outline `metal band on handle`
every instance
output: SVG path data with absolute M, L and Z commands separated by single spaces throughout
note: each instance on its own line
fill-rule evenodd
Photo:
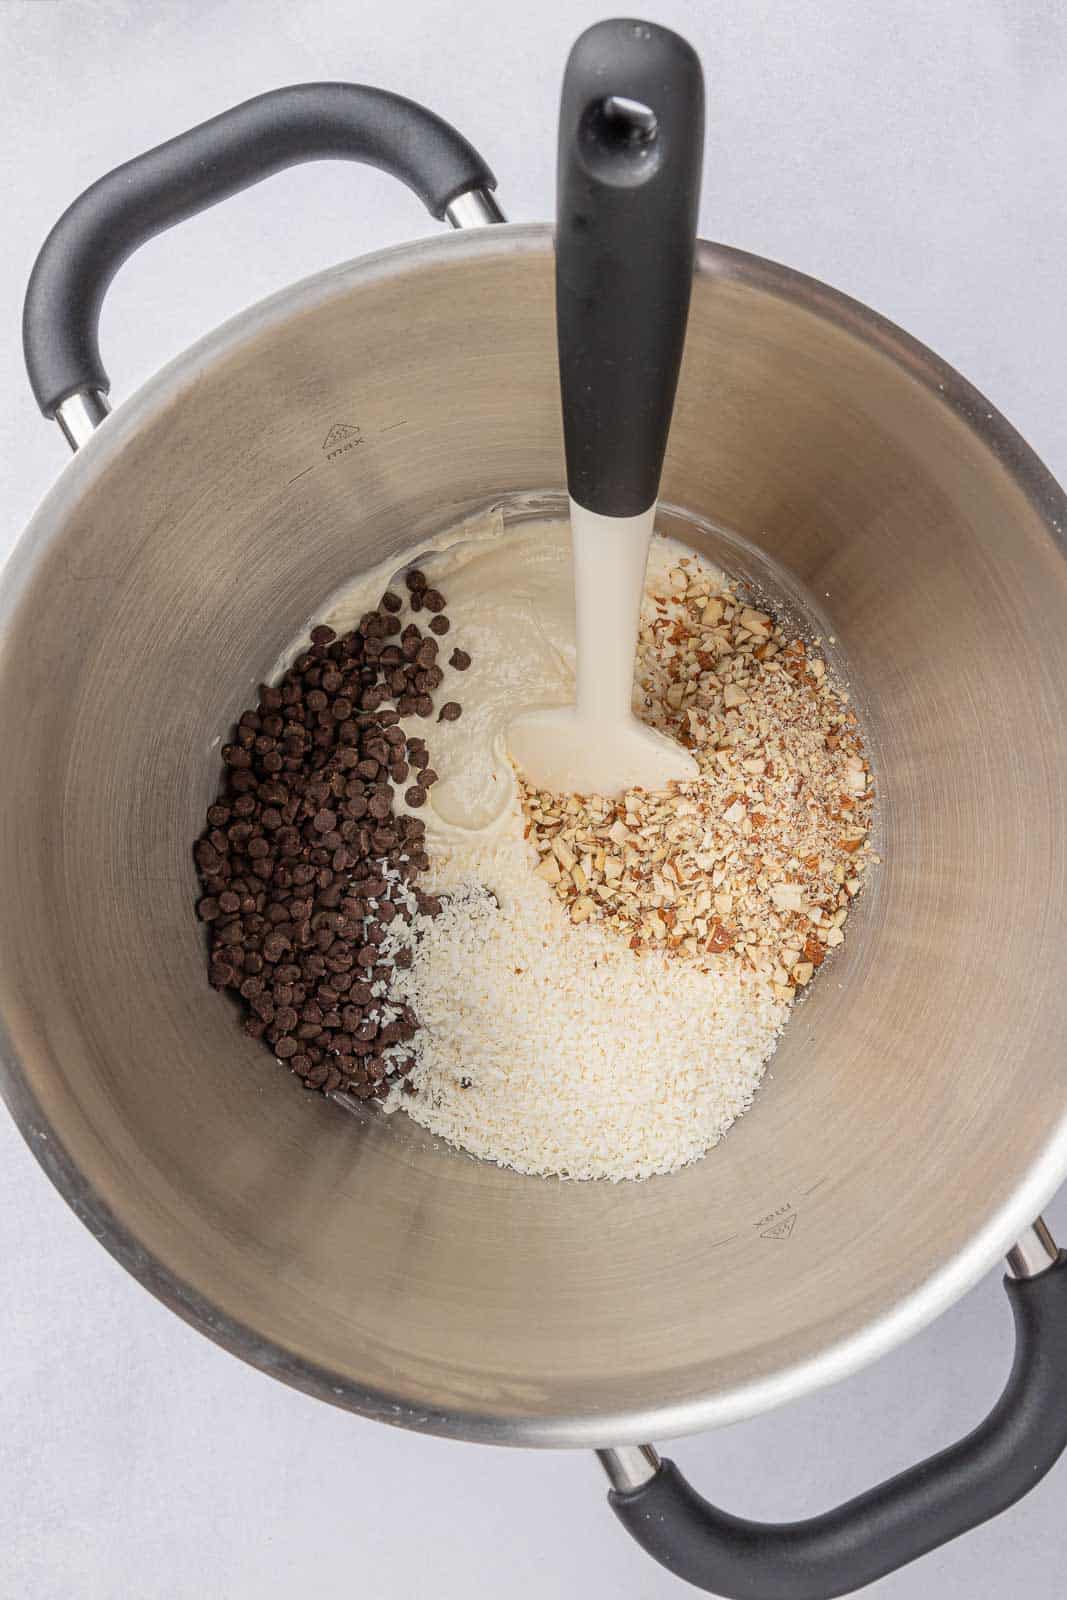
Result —
M 661 1459 L 654 1445 L 644 1444 L 598 1449 L 596 1454 L 609 1479 L 612 1489 L 617 1491 L 628 1492 L 638 1488 L 652 1479 L 660 1469 Z
M 507 221 L 492 192 L 480 189 L 472 189 L 457 196 L 445 209 L 445 217 L 454 229 L 463 229 L 494 225 Z
M 1006 1259 L 1010 1273 L 1017 1280 L 1036 1277 L 1055 1264 L 1059 1256 L 1059 1251 L 1048 1227 L 1042 1217 L 1038 1217 L 1032 1226 L 1027 1229 L 1008 1253 Z
M 55 408 L 55 419 L 72 451 L 76 451 L 82 447 L 111 410 L 107 396 L 99 391 L 90 389 L 70 395 Z

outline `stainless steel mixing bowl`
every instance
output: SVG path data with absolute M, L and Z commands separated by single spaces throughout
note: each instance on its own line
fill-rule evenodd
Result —
M 669 1179 L 619 1186 L 536 1182 L 458 1155 L 401 1119 L 357 1121 L 301 1091 L 237 1025 L 228 1002 L 207 989 L 191 847 L 218 776 L 217 740 L 324 598 L 354 574 L 510 490 L 562 486 L 549 230 L 511 225 L 425 241 L 327 272 L 246 313 L 189 352 L 111 416 L 65 469 L 5 573 L 0 671 L 0 970 L 8 1092 L 38 1155 L 106 1242 L 186 1314 L 258 1363 L 354 1409 L 465 1437 L 557 1445 L 632 1440 L 730 1421 L 851 1370 L 931 1318 L 992 1264 L 1053 1193 L 1067 1166 L 1065 839 L 1067 835 L 1067 564 L 1058 531 L 1064 499 L 1017 437 L 960 379 L 898 332 L 820 285 L 739 253 L 702 246 L 663 496 L 726 527 L 790 576 L 840 644 L 874 750 L 885 854 L 840 954 L 791 1023 L 754 1108 L 707 1160 Z M 360 430 L 355 449 L 323 449 L 336 425 Z
M 297 284 L 211 334 L 108 416 L 65 468 L 17 548 L 0 588 L 0 991 L 4 1094 L 36 1156 L 93 1233 L 155 1294 L 212 1338 L 286 1382 L 365 1415 L 458 1438 L 528 1445 L 619 1445 L 741 1419 L 856 1369 L 926 1323 L 986 1272 L 1033 1220 L 1067 1172 L 1067 896 L 1067 571 L 1064 496 L 1017 434 L 963 379 L 903 333 L 824 285 L 737 251 L 702 243 L 663 492 L 695 539 L 735 570 L 760 576 L 832 637 L 874 750 L 884 854 L 837 957 L 796 1012 L 753 1108 L 707 1158 L 671 1178 L 619 1185 L 536 1181 L 466 1158 L 400 1117 L 347 1116 L 281 1071 L 206 982 L 191 845 L 217 780 L 219 738 L 272 665 L 338 584 L 490 502 L 563 486 L 549 229 L 495 225 L 388 250 Z

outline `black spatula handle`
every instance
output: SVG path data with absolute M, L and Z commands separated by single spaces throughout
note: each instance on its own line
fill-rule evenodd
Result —
M 595 24 L 580 37 L 569 56 L 563 86 L 559 135 L 556 264 L 558 340 L 569 493 L 579 504 L 602 515 L 633 516 L 647 509 L 657 498 L 684 341 L 692 280 L 703 148 L 704 100 L 701 66 L 692 48 L 671 30 L 644 22 L 618 19 Z

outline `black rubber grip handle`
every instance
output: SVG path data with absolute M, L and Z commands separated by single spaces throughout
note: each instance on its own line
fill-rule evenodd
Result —
M 1058 1262 L 1033 1279 L 1005 1281 L 1015 1320 L 1016 1346 L 1012 1370 L 1004 1392 L 988 1417 L 962 1441 L 823 1516 L 787 1525 L 763 1524 L 731 1516 L 704 1501 L 668 1459 L 647 1484 L 631 1492 L 611 1491 L 608 1499 L 619 1519 L 640 1545 L 673 1574 L 724 1600 L 827 1600 L 859 1589 L 1006 1510 L 1037 1484 L 1067 1447 L 1067 1254 L 1061 1252 Z
M 626 18 L 596 23 L 581 36 L 570 53 L 562 91 L 557 178 L 556 292 L 560 374 L 569 493 L 581 506 L 603 515 L 632 516 L 646 510 L 657 498 L 684 341 L 692 282 L 703 148 L 704 94 L 700 61 L 685 40 L 663 27 Z
M 116 168 L 81 194 L 58 221 L 38 255 L 27 290 L 23 322 L 25 360 L 35 397 L 46 417 L 68 396 L 85 388 L 107 393 L 110 384 L 98 350 L 98 322 L 104 296 L 114 274 L 134 250 L 158 233 L 282 169 L 308 161 L 337 158 L 357 161 L 382 169 L 409 185 L 437 219 L 456 196 L 472 189 L 494 190 L 496 178 L 472 146 L 449 124 L 413 101 L 375 88 L 345 83 L 308 83 L 279 89 L 246 101 Z

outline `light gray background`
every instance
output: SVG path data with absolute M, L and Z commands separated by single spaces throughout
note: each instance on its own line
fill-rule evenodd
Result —
M 0 1112 L 0 1507 L 0 1596 L 21 1600 L 384 1600 L 493 1594 L 666 1600 L 684 1590 L 628 1544 L 604 1505 L 599 1470 L 588 1456 L 503 1452 L 430 1440 L 363 1422 L 285 1389 L 210 1345 L 157 1304 L 94 1243 L 43 1178 L 6 1117 Z M 702 233 L 792 264 L 856 295 L 928 342 L 989 394 L 1067 482 L 1067 412 L 1061 394 L 1065 351 L 1067 17 L 1062 0 L 928 0 L 867 6 L 852 0 L 646 0 L 641 13 L 685 31 L 705 60 L 710 108 Z M 610 12 L 585 0 L 385 0 L 0 0 L 0 167 L 6 243 L 0 262 L 0 559 L 66 458 L 58 432 L 35 415 L 17 345 L 21 295 L 38 243 L 71 197 L 114 164 L 247 96 L 290 81 L 332 77 L 377 83 L 426 101 L 460 126 L 496 166 L 504 208 L 516 221 L 551 215 L 556 102 L 565 51 L 582 25 Z M 746 1515 L 810 1515 L 941 1446 L 978 1419 L 999 1389 L 1011 1348 L 1008 1313 L 994 1275 L 923 1335 L 857 1378 L 776 1414 L 672 1449 L 704 1492 Z M 285 174 L 149 246 L 121 273 L 106 307 L 102 338 L 117 401 L 200 333 L 251 301 L 336 260 L 431 230 L 415 199 L 376 173 L 326 165 Z M 1062 1600 L 1067 1553 L 1066 1462 L 1014 1512 L 868 1592 L 885 1600 L 988 1600 L 1005 1595 Z M 1047 1213 L 1067 1240 L 1067 1191 Z M 929 1174 L 951 1203 L 952 1172 Z

